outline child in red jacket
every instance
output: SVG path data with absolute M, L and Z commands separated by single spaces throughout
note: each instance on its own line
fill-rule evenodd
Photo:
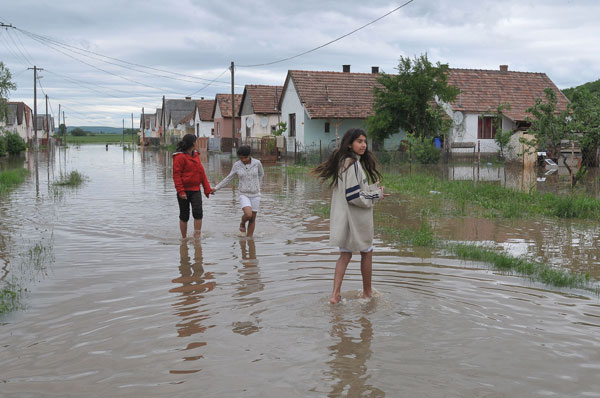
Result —
M 202 199 L 200 189 L 201 183 L 207 198 L 212 190 L 209 183 L 196 148 L 197 137 L 193 134 L 186 134 L 183 138 L 177 145 L 176 151 L 173 155 L 173 179 L 176 191 L 180 211 L 179 218 L 180 229 L 182 238 L 186 238 L 187 234 L 187 224 L 190 214 L 190 204 L 192 209 L 192 213 L 194 220 L 194 237 L 199 238 L 201 230 L 203 214 L 202 209 Z

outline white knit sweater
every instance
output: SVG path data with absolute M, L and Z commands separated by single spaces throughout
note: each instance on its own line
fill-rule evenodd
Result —
M 373 218 L 373 207 L 376 202 L 383 198 L 383 191 L 375 184 L 369 185 L 366 175 L 359 161 L 347 157 L 343 168 L 340 172 L 340 178 L 337 185 L 333 190 L 330 215 L 330 245 L 340 247 L 353 251 L 364 251 L 372 246 L 374 233 Z
M 246 165 L 240 160 L 236 161 L 233 165 L 229 175 L 222 180 L 213 190 L 217 191 L 229 184 L 229 183 L 237 174 L 239 182 L 238 188 L 239 194 L 248 196 L 249 197 L 253 197 L 260 196 L 260 185 L 264 175 L 264 171 L 261 163 L 258 159 L 251 158 L 250 164 Z

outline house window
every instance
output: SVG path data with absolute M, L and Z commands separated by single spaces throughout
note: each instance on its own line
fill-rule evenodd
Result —
M 330 131 L 330 124 L 329 122 L 325 122 L 324 128 L 324 132 L 327 133 L 331 132 Z
M 215 132 L 214 128 L 211 128 L 211 136 L 214 136 L 214 132 Z
M 217 122 L 217 136 L 220 136 L 220 122 Z
M 277 128 L 276 127 L 278 126 L 274 125 L 271 125 L 270 127 L 271 131 L 271 135 L 275 135 L 274 134 Z
M 296 135 L 296 117 L 295 113 L 291 113 L 293 114 L 289 114 L 289 137 L 295 137 Z
M 496 129 L 495 125 L 496 117 L 491 117 L 488 116 L 484 117 L 478 117 L 478 130 L 477 139 L 494 139 L 496 134 Z

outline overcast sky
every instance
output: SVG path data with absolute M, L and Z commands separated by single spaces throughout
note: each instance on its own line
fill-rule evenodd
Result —
M 283 85 L 288 69 L 341 71 L 342 64 L 350 64 L 352 72 L 370 72 L 370 66 L 379 66 L 383 72 L 393 73 L 401 55 L 412 57 L 426 52 L 432 62 L 448 63 L 451 68 L 497 69 L 500 64 L 509 64 L 509 70 L 546 73 L 560 89 L 600 79 L 600 0 L 416 0 L 377 22 L 328 46 L 289 61 L 258 67 L 242 66 L 267 63 L 296 55 L 331 41 L 387 13 L 408 1 L 307 0 L 251 1 L 242 0 L 120 1 L 0 0 L 0 21 L 20 29 L 0 29 L 0 59 L 10 70 L 18 88 L 10 94 L 13 101 L 23 101 L 33 108 L 33 71 L 27 69 L 35 65 L 43 69 L 38 90 L 38 113 L 45 113 L 44 93 L 50 97 L 51 112 L 56 116 L 60 103 L 70 125 L 100 125 L 118 127 L 131 127 L 131 112 L 137 128 L 142 107 L 152 114 L 165 98 L 214 98 L 216 93 L 231 93 L 229 63 L 235 61 L 236 93 L 242 93 L 244 84 Z

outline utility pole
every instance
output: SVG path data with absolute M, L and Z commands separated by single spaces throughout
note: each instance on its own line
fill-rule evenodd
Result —
M 234 76 L 234 63 L 235 62 L 231 61 L 231 68 L 230 66 L 231 72 L 231 102 L 232 116 L 231 114 L 232 120 L 232 129 L 233 147 L 237 149 L 237 142 L 235 128 L 235 109 Z
M 123 117 L 123 122 L 122 137 L 122 147 L 124 147 L 124 119 Z
M 134 142 L 133 137 L 134 132 L 134 128 L 133 113 L 131 113 L 132 128 L 131 135 L 132 143 Z
M 46 135 L 48 142 L 50 137 L 49 131 L 50 133 L 50 128 L 48 110 L 48 96 L 46 93 L 45 97 L 46 103 Z
M 141 134 L 142 138 L 141 142 L 142 148 L 143 149 L 145 145 L 145 122 L 144 107 L 142 107 L 142 119 L 140 120 Z
M 37 96 L 37 71 L 40 70 L 44 70 L 40 68 L 36 68 L 35 64 L 33 68 L 28 68 L 28 70 L 33 70 L 34 72 L 34 86 L 33 84 L 34 90 L 34 116 L 33 120 L 34 136 L 34 149 L 38 150 L 37 149 Z
M 60 131 L 61 131 L 60 127 L 61 125 L 60 120 L 61 108 L 61 104 L 59 104 L 58 121 L 58 128 L 59 130 L 58 131 L 60 136 Z
M 63 112 L 63 123 L 65 126 L 65 146 L 67 142 L 67 130 L 66 121 L 64 113 L 64 110 Z

